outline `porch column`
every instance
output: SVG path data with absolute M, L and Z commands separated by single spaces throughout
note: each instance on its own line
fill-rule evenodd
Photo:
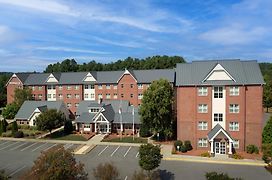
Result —
M 97 123 L 95 121 L 95 134 L 97 131 Z
M 211 143 L 211 147 L 210 154 L 213 154 L 214 152 L 214 141 L 212 139 Z
M 228 154 L 232 154 L 232 142 L 229 142 L 229 150 Z
M 107 133 L 110 133 L 109 128 L 109 124 L 111 123 L 107 123 Z

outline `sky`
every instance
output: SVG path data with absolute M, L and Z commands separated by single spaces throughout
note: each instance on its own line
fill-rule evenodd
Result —
M 59 62 L 67 58 L 74 58 L 79 63 L 87 62 L 94 60 L 103 63 L 111 62 L 128 57 L 143 58 L 155 55 L 176 55 L 184 57 L 186 61 L 218 59 L 228 59 L 257 60 L 261 62 L 272 62 L 272 0 L 0 0 L 0 71 L 18 72 L 25 71 L 43 71 L 48 64 Z

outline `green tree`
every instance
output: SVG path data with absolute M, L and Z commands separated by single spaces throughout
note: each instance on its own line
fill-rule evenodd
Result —
M 159 152 L 161 151 L 159 146 L 157 146 L 150 144 L 143 144 L 145 145 L 141 145 L 139 149 L 139 164 L 141 168 L 149 172 L 148 173 L 150 176 L 151 174 L 150 172 L 159 166 L 162 158 L 164 156 Z
M 71 120 L 66 120 L 64 124 L 64 133 L 66 134 L 70 134 L 73 130 L 73 128 L 74 130 L 73 125 Z
M 268 112 L 268 110 L 271 106 L 272 108 L 272 81 L 271 76 L 270 78 L 267 74 L 266 76 L 265 74 L 264 79 L 266 83 L 264 86 L 263 95 L 263 103 L 265 108 L 266 106 L 266 112 Z
M 152 82 L 152 83 L 148 89 L 144 92 L 144 95 L 142 100 L 142 104 L 140 108 L 141 120 L 142 126 L 146 126 L 146 128 L 150 128 L 153 132 L 154 133 L 160 133 L 160 135 L 163 135 L 167 138 L 172 136 L 173 132 L 173 113 L 172 109 L 173 105 L 173 89 L 171 85 L 167 80 L 161 79 L 160 80 Z
M 132 177 L 132 180 L 161 180 L 162 178 L 161 179 L 160 175 L 159 171 L 156 171 L 152 172 L 150 176 L 142 170 L 140 171 L 135 171 Z M 170 177 L 166 178 L 170 180 L 175 179 L 172 177 L 168 178 Z
M 61 179 L 70 180 L 83 180 L 87 179 L 88 174 L 85 172 L 84 168 L 84 164 L 80 163 L 81 162 L 77 163 L 72 153 L 67 150 L 64 149 L 64 147 L 59 145 L 49 149 L 49 150 L 42 152 L 40 156 L 35 161 L 33 166 L 30 171 L 26 173 L 23 179 L 32 179 L 41 180 L 48 179 L 63 180 Z
M 11 129 L 13 137 L 17 131 L 18 133 L 18 126 L 16 121 L 13 121 L 12 124 L 12 128 Z
M 5 119 L 14 119 L 14 118 L 18 111 L 20 107 L 21 106 L 19 106 L 15 103 L 10 103 L 12 104 L 8 104 L 3 110 L 2 114 Z
M 263 144 L 262 147 L 263 157 L 262 157 L 265 162 L 266 163 L 271 166 L 272 166 L 272 143 L 268 144 Z
M 119 177 L 119 172 L 117 168 L 111 163 L 106 163 L 104 164 L 100 164 L 94 169 L 93 170 L 93 176 L 96 178 L 94 179 L 101 180 L 117 180 Z
M 14 97 L 14 101 L 20 108 L 21 106 L 24 102 L 24 101 L 29 100 L 33 99 L 32 98 L 32 90 L 28 88 L 21 89 L 17 88 L 16 90 L 15 88 Z
M 0 137 L 4 131 L 3 130 L 3 123 L 0 119 Z
M 4 72 L 5 73 L 0 73 L 0 107 L 5 107 L 7 102 L 7 95 L 6 86 L 5 86 L 10 77 L 11 77 L 12 73 L 8 73 Z
M 4 120 L 3 118 L 2 123 L 3 126 L 2 127 L 3 132 L 6 132 L 8 124 L 8 123 L 5 118 Z
M 269 120 L 267 122 L 263 130 L 262 137 L 262 142 L 266 144 L 271 143 L 272 143 L 272 115 Z
M 50 109 L 40 114 L 36 119 L 36 121 L 37 129 L 43 131 L 47 130 L 51 133 L 52 130 L 61 126 L 64 125 L 65 119 L 65 117 L 63 113 L 54 109 Z

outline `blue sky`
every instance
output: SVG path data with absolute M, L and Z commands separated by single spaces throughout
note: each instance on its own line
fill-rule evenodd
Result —
M 80 63 L 96 60 L 103 63 L 125 58 L 129 56 L 141 58 L 156 55 L 177 55 L 182 56 L 188 61 L 207 59 L 216 59 L 237 58 L 245 60 L 257 60 L 261 62 L 268 62 L 272 60 L 272 0 L 266 0 L 149 0 L 22 0 L 0 0 L 0 71 L 43 71 L 48 64 L 57 62 L 69 58 L 74 58 Z

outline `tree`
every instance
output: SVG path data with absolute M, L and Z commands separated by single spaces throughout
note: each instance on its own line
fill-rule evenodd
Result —
M 40 114 L 36 119 L 36 121 L 37 129 L 43 131 L 47 130 L 51 133 L 52 130 L 61 126 L 64 125 L 65 119 L 65 117 L 63 113 L 54 109 L 50 109 Z
M 267 122 L 263 130 L 262 137 L 262 142 L 266 144 L 271 143 L 272 143 L 272 115 L 269 120 Z
M 264 84 L 263 97 L 263 103 L 265 108 L 266 106 L 266 111 L 268 114 L 268 110 L 271 106 L 272 108 L 272 81 L 271 77 L 270 77 L 266 75 L 265 74 L 264 78 L 266 82 L 265 86 Z
M 154 133 L 160 133 L 160 135 L 164 135 L 167 138 L 172 136 L 173 132 L 173 113 L 172 109 L 173 105 L 173 89 L 171 85 L 167 80 L 161 79 L 153 82 L 150 86 L 144 93 L 143 99 L 142 100 L 142 104 L 140 108 L 141 120 L 142 126 L 146 126 L 146 128 L 150 128 L 153 132 Z
M 73 130 L 73 125 L 71 120 L 66 120 L 64 124 L 64 133 L 66 134 L 70 134 Z
M 159 180 L 161 179 L 159 171 L 156 171 L 152 172 L 151 176 L 150 176 L 147 174 L 142 170 L 140 171 L 135 171 L 132 177 L 132 180 Z M 172 177 L 171 179 L 173 179 Z
M 12 124 L 12 128 L 11 129 L 13 137 L 17 131 L 18 133 L 18 126 L 16 121 L 13 121 Z
M 117 180 L 119 176 L 119 172 L 117 168 L 114 165 L 110 163 L 106 163 L 104 164 L 100 164 L 94 169 L 93 170 L 93 176 L 96 178 L 94 179 L 101 180 Z
M 8 123 L 5 118 L 4 120 L 3 118 L 2 123 L 2 128 L 3 132 L 6 132 L 8 124 Z
M 21 106 L 19 106 L 15 103 L 10 103 L 12 104 L 8 104 L 3 110 L 2 114 L 5 119 L 14 119 L 14 118 L 18 111 L 20 107 Z
M 11 77 L 12 73 L 8 73 L 5 72 L 1 73 L 0 74 L 0 107 L 5 107 L 7 102 L 7 95 L 6 86 L 5 86 L 10 77 Z
M 24 101 L 29 100 L 33 99 L 32 98 L 32 90 L 28 88 L 21 89 L 17 88 L 16 90 L 15 88 L 14 97 L 14 101 L 20 108 L 21 106 L 24 102 Z
M 0 137 L 4 131 L 3 130 L 3 123 L 0 119 Z
M 34 162 L 34 164 L 30 171 L 26 173 L 23 179 L 35 179 L 39 180 L 46 179 L 54 179 L 58 180 L 62 179 L 69 180 L 83 180 L 87 179 L 88 174 L 84 171 L 84 164 L 80 163 L 81 162 L 77 163 L 72 153 L 67 150 L 64 149 L 64 147 L 59 145 L 49 149 L 49 150 L 42 152 L 40 156 Z
M 143 144 L 145 145 L 141 145 L 139 149 L 139 164 L 141 168 L 147 171 L 149 171 L 148 172 L 150 176 L 150 171 L 156 168 L 160 165 L 161 160 L 163 156 L 160 152 L 160 148 L 161 147 L 150 144 Z

